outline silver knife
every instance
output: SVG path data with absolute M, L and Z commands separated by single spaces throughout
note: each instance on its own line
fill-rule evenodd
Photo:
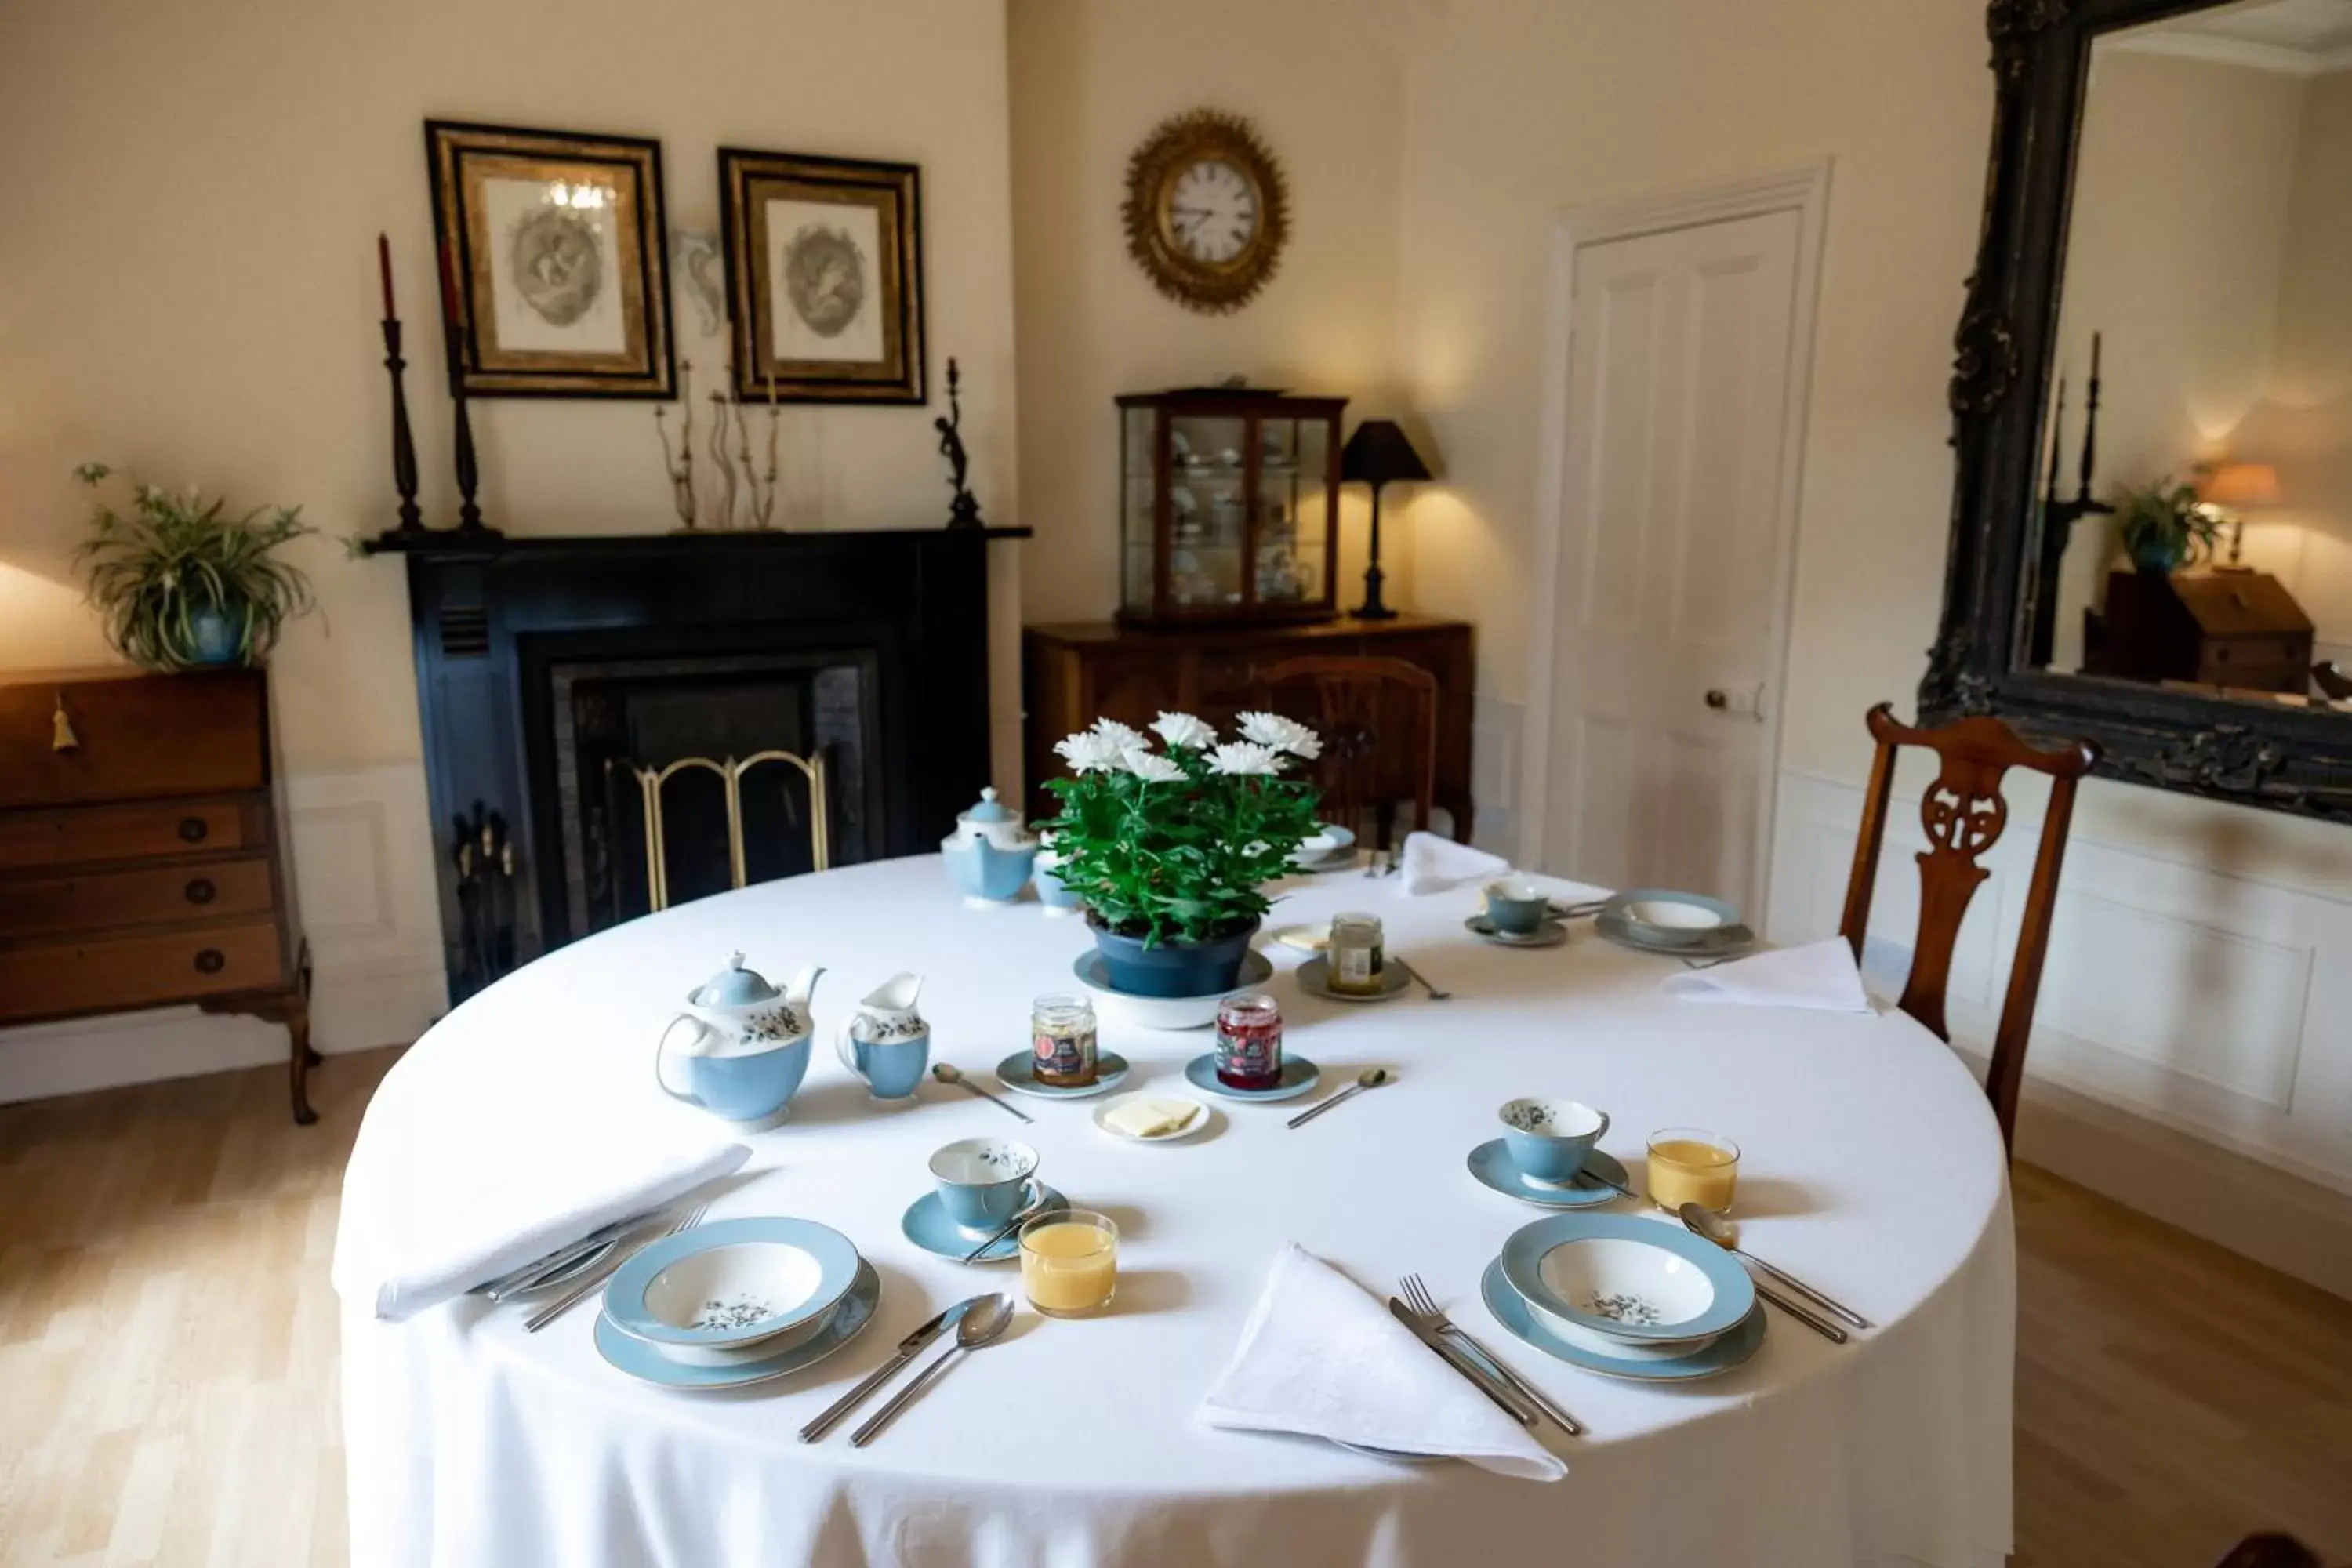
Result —
M 660 1206 L 621 1218 L 472 1289 L 475 1294 L 484 1295 L 496 1303 L 526 1291 L 607 1241 L 616 1239 L 662 1212 Z
M 938 1337 L 959 1322 L 965 1312 L 983 1297 L 972 1297 L 953 1304 L 902 1339 L 892 1357 L 801 1429 L 797 1436 L 803 1444 L 815 1441 L 855 1409 Z
M 1848 1342 L 1850 1337 L 1844 1330 L 1760 1282 L 1756 1282 L 1755 1293 L 1765 1300 L 1835 1343 L 1842 1344 Z
M 1392 1297 L 1388 1300 L 1389 1311 L 1425 1346 L 1481 1391 L 1500 1408 L 1523 1426 L 1536 1425 L 1538 1412 L 1484 1369 L 1475 1358 L 1447 1342 L 1443 1337 L 1418 1323 L 1402 1301 Z

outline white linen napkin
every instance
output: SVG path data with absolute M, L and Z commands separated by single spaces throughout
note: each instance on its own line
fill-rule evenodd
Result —
M 1401 850 L 1399 881 L 1403 896 L 1416 896 L 1447 889 L 1468 882 L 1491 880 L 1510 872 L 1509 862 L 1490 853 L 1425 832 L 1418 831 L 1409 834 Z
M 1204 1398 L 1199 1412 L 1208 1425 L 1230 1428 L 1292 1432 L 1373 1447 L 1458 1458 L 1498 1474 L 1553 1482 L 1566 1474 L 1567 1467 L 1421 1342 L 1379 1302 L 1329 1266 L 1292 1244 L 1276 1256 L 1265 1289 L 1245 1325 L 1235 1358 Z
M 1833 938 L 1792 948 L 1769 951 L 1714 967 L 1672 974 L 1662 983 L 1663 991 L 1689 1000 L 1748 1005 L 1776 1006 L 1864 1014 L 1873 1010 L 1845 940 Z
M 452 1192 L 453 1203 L 416 1215 L 401 1237 L 388 1238 L 373 1261 L 367 1286 L 376 1318 L 395 1321 L 447 1300 L 609 1224 L 668 1203 L 740 1167 L 750 1156 L 748 1145 L 730 1143 L 656 1151 L 639 1156 L 578 1165 L 545 1163 L 531 1178 Z

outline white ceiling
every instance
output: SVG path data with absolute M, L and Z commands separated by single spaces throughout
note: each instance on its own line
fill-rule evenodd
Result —
M 2181 55 L 2305 76 L 2352 68 L 2352 0 L 2245 0 L 2241 4 L 2211 8 L 2134 29 L 2101 42 L 2138 51 Z

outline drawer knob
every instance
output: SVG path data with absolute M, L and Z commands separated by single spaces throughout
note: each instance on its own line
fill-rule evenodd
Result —
M 210 903 L 216 895 L 216 885 L 208 878 L 197 877 L 189 880 L 184 889 L 184 896 L 189 903 L 200 905 Z
M 209 974 L 218 973 L 226 965 L 226 956 L 217 949 L 206 948 L 196 952 L 194 962 L 195 969 L 201 973 Z
M 182 818 L 177 826 L 178 837 L 189 844 L 202 843 L 208 837 L 209 826 L 204 818 L 197 816 L 189 816 Z

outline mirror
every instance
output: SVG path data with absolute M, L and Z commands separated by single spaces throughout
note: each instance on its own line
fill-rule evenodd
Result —
M 2023 552 L 2012 668 L 2168 689 L 2243 705 L 2352 713 L 2352 0 L 2252 0 L 2092 34 L 2083 73 L 2073 178 L 2035 473 L 2033 549 Z

